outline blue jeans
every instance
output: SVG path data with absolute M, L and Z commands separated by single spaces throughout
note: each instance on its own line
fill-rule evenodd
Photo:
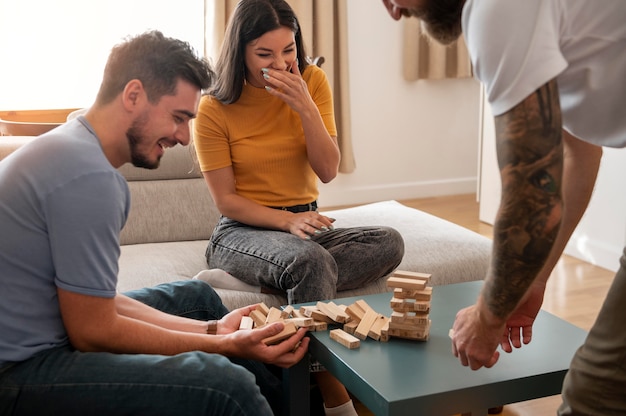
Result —
M 583 345 L 577 350 L 564 381 L 562 393 L 563 402 L 558 411 L 558 415 L 563 416 L 586 415 L 621 416 L 626 415 L 626 250 L 620 260 L 620 266 L 598 316 Z
M 276 413 L 280 412 L 281 381 L 261 363 L 242 360 L 231 360 L 219 355 L 197 351 L 171 356 L 132 354 L 90 353 L 80 352 L 68 345 L 43 352 L 25 361 L 5 366 L 0 370 L 0 415 L 103 415 L 173 415 L 273 415 L 268 399 L 274 405 Z M 207 283 L 189 280 L 130 292 L 127 295 L 166 312 L 195 319 L 217 319 L 227 312 L 219 297 Z
M 219 268 L 249 284 L 286 292 L 289 304 L 336 298 L 337 291 L 360 288 L 391 273 L 400 263 L 404 254 L 404 242 L 400 234 L 393 228 L 380 226 L 370 227 L 339 228 L 316 235 L 307 240 L 286 232 L 251 227 L 223 216 L 215 228 L 206 252 L 208 268 Z

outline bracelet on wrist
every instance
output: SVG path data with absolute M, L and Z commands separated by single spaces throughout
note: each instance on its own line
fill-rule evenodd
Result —
M 206 333 L 212 335 L 216 335 L 217 333 L 218 321 L 216 320 L 210 320 L 208 321 L 207 322 L 207 328 Z

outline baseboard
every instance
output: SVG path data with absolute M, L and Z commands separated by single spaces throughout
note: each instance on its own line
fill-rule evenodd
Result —
M 477 180 L 475 176 L 466 178 L 456 178 L 448 180 L 411 182 L 365 186 L 334 186 L 330 184 L 320 185 L 320 195 L 318 199 L 318 204 L 323 207 L 361 204 L 389 200 L 398 200 L 424 198 L 440 196 L 464 194 L 476 192 Z
M 623 247 L 611 245 L 601 241 L 589 239 L 587 236 L 574 234 L 563 252 L 566 254 L 594 265 L 615 272 L 619 269 L 619 259 L 622 254 Z

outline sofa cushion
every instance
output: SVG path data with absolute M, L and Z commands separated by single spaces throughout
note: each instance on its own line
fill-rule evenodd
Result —
M 388 225 L 399 231 L 405 242 L 405 255 L 398 269 L 432 274 L 431 283 L 435 285 L 480 280 L 485 277 L 491 253 L 491 240 L 472 231 L 440 218 L 392 200 L 368 204 L 350 208 L 323 212 L 328 216 L 336 219 L 335 227 L 349 227 L 363 225 Z
M 204 254 L 209 240 L 197 240 L 195 241 L 184 241 L 125 245 L 121 245 L 121 255 L 119 261 L 118 288 L 120 292 L 154 286 L 161 283 L 190 279 L 202 270 L 208 268 Z
M 175 146 L 165 152 L 158 169 L 152 170 L 134 167 L 130 164 L 123 165 L 119 170 L 127 180 L 131 194 L 131 208 L 127 222 L 120 236 L 122 245 L 179 241 L 205 240 L 209 238 L 220 216 L 197 164 L 194 149 L 190 147 Z
M 323 212 L 327 215 L 336 219 L 335 227 L 346 227 L 364 225 L 387 225 L 396 228 L 405 240 L 405 255 L 398 269 L 428 273 L 432 275 L 432 284 L 436 285 L 484 279 L 490 258 L 491 240 L 476 233 L 437 217 L 392 201 L 386 201 L 354 207 Z M 208 240 L 123 246 L 120 261 L 119 287 L 121 291 L 159 284 L 164 282 L 191 278 L 207 267 L 204 255 Z M 215 288 L 225 305 L 230 309 L 261 302 L 277 307 L 287 303 L 286 296 Z M 358 296 L 388 291 L 385 277 L 363 288 L 338 293 L 337 297 Z

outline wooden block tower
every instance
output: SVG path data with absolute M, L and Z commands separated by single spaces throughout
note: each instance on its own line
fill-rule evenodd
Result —
M 387 286 L 394 289 L 390 305 L 393 311 L 390 318 L 388 333 L 389 337 L 396 337 L 422 341 L 427 341 L 429 336 L 430 322 L 429 316 L 432 291 L 432 287 L 427 286 L 430 278 L 430 274 L 404 271 L 396 271 L 387 281 Z

